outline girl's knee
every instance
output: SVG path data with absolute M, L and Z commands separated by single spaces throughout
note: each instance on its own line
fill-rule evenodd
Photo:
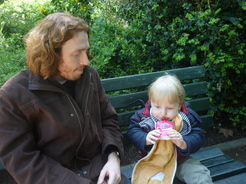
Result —
M 191 157 L 189 157 L 186 161 L 177 167 L 177 169 L 176 176 L 182 181 L 186 183 L 193 184 L 208 184 L 212 183 L 212 179 L 210 175 L 210 172 L 207 167 L 203 165 L 197 160 Z

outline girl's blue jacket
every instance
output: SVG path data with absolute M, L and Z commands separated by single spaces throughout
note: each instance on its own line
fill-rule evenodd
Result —
M 205 140 L 205 136 L 201 128 L 200 129 L 200 124 L 202 121 L 200 117 L 195 111 L 190 108 L 189 107 L 189 103 L 186 102 L 182 107 L 181 111 L 184 112 L 187 116 L 190 122 L 191 130 L 188 134 L 184 135 L 183 134 L 183 139 L 186 141 L 187 145 L 187 149 L 183 150 L 178 147 L 177 148 L 178 156 L 178 160 L 180 159 L 196 152 L 204 145 Z M 145 145 L 146 139 L 148 132 L 145 132 L 139 125 L 139 123 L 149 117 L 150 117 L 150 111 L 151 105 L 149 101 L 145 104 L 145 107 L 141 109 L 136 111 L 132 117 L 130 119 L 131 122 L 127 131 L 127 134 L 134 145 L 135 145 L 142 151 L 149 152 L 152 147 L 152 145 L 148 146 Z

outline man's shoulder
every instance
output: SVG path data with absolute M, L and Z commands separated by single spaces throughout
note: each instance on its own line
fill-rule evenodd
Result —
M 5 83 L 1 88 L 2 90 L 6 90 L 10 88 L 16 89 L 17 86 L 24 85 L 28 85 L 28 70 L 26 69 L 24 70 L 23 70 L 19 72 L 13 76 L 8 80 Z

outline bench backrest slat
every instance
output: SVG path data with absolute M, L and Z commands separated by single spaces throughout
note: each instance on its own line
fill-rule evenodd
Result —
M 148 99 L 148 92 L 146 89 L 145 91 L 129 93 L 130 94 L 124 94 L 110 97 L 111 102 L 112 104 L 116 109 L 128 107 L 135 105 L 137 104 L 131 104 L 135 101 L 139 99 L 143 100 L 145 103 Z M 207 83 L 205 82 L 197 82 L 195 83 L 183 85 L 187 96 L 191 97 L 196 95 L 205 94 L 207 93 Z
M 187 101 L 191 104 L 190 105 L 191 108 L 196 110 L 196 112 L 204 111 L 210 109 L 210 102 L 208 97 L 204 97 L 204 98 L 195 99 Z
M 210 105 L 208 97 L 206 97 L 204 98 L 196 99 L 188 101 L 190 103 L 190 107 L 193 109 L 196 109 L 196 112 L 204 111 L 209 109 L 210 107 Z M 119 123 L 120 127 L 128 126 L 129 125 L 129 121 L 130 117 L 134 114 L 135 111 L 128 111 L 126 112 L 118 113 L 118 115 Z
M 108 92 L 121 90 L 135 88 L 145 86 L 147 86 L 153 82 L 156 78 L 165 74 L 165 72 L 172 73 L 176 75 L 181 81 L 184 80 L 195 79 L 204 77 L 204 67 L 202 66 L 193 66 L 195 67 L 190 67 L 178 69 L 174 69 L 165 71 L 158 72 L 154 72 L 143 74 L 133 75 L 121 77 L 102 79 L 102 81 L 105 91 Z

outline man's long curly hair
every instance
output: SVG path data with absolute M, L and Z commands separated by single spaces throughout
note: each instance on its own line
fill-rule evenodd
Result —
M 70 39 L 80 31 L 84 31 L 89 35 L 90 30 L 88 25 L 83 19 L 73 16 L 68 13 L 64 12 L 60 12 L 51 14 L 46 17 L 39 22 L 34 28 L 30 30 L 25 39 L 26 45 L 26 51 L 27 65 L 31 71 L 35 74 L 39 74 L 45 79 L 59 75 L 58 67 L 61 61 L 61 49 L 63 44 Z M 88 58 L 91 59 L 92 57 L 88 51 Z

